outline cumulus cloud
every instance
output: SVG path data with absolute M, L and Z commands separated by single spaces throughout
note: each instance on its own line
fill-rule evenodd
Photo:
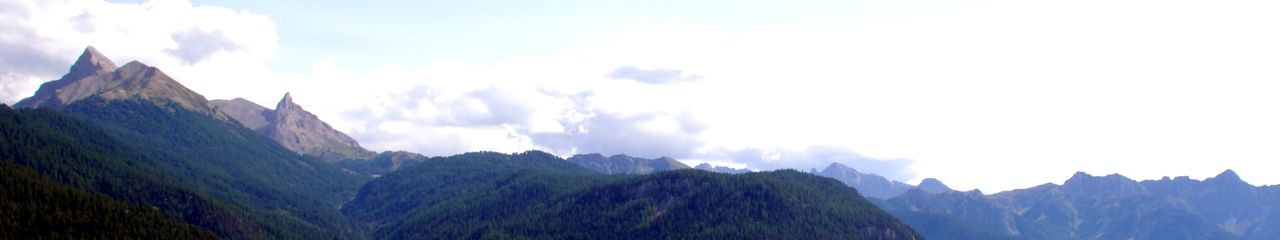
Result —
M 237 51 L 243 49 L 241 45 L 235 41 L 229 38 L 222 31 L 208 31 L 197 29 L 188 29 L 183 31 L 171 34 L 173 40 L 177 43 L 178 47 L 164 50 L 165 52 L 178 59 L 184 63 L 190 65 L 204 60 L 214 53 L 222 52 Z
M 405 91 L 371 94 L 372 98 L 378 100 L 364 104 L 357 104 L 354 108 L 339 112 L 338 117 L 325 120 L 344 123 L 350 129 L 344 130 L 354 138 L 359 139 L 364 146 L 381 150 L 406 150 L 429 155 L 450 155 L 468 151 L 484 150 L 503 151 L 518 151 L 533 148 L 525 137 L 517 133 L 517 129 L 528 129 L 536 109 L 528 102 L 532 99 L 517 97 L 509 90 L 494 86 L 471 90 L 444 89 L 427 85 L 417 85 Z
M 531 133 L 530 136 L 535 143 L 562 155 L 583 153 L 625 154 L 648 157 L 658 157 L 663 156 L 679 158 L 692 157 L 704 143 L 697 138 L 698 131 L 690 132 L 685 126 L 689 124 L 678 120 L 675 116 L 663 113 L 622 114 L 604 111 L 590 111 L 582 121 L 565 121 L 565 132 L 553 132 Z
M 701 79 L 701 75 L 687 73 L 683 70 L 677 69 L 666 69 L 660 68 L 648 69 L 644 69 L 631 65 L 617 67 L 608 77 L 615 79 L 627 79 L 649 84 L 668 84 L 693 81 Z
M 871 173 L 883 176 L 892 180 L 905 181 L 914 179 L 917 175 L 911 167 L 913 161 L 908 159 L 879 159 L 865 156 L 848 148 L 828 145 L 816 145 L 798 149 L 778 148 L 753 148 L 731 149 L 720 148 L 709 151 L 699 158 L 744 164 L 749 168 L 762 170 L 785 169 L 794 169 L 806 171 L 812 168 L 821 169 L 832 163 L 840 163 L 865 173 Z
M 0 2 L 0 36 L 0 73 L 0 101 L 12 103 L 31 95 L 41 83 L 60 77 L 86 46 L 94 46 L 118 63 L 135 60 L 160 68 L 186 85 L 206 95 L 234 97 L 249 92 L 266 96 L 277 96 L 283 90 L 262 79 L 275 78 L 266 68 L 265 62 L 277 45 L 274 23 L 264 15 L 213 6 L 194 6 L 186 0 L 158 0 L 135 4 L 110 2 L 98 0 L 61 0 L 55 1 L 17 0 Z M 260 87 L 248 89 L 240 87 L 250 84 Z
M 530 120 L 535 109 L 526 100 L 513 95 L 510 91 L 498 87 L 492 86 L 481 89 L 456 93 L 425 85 L 414 86 L 411 90 L 388 95 L 389 103 L 377 106 L 380 112 L 386 113 L 377 115 L 392 120 L 408 121 L 427 125 L 455 127 L 499 127 L 505 125 L 526 125 Z M 368 108 L 360 111 L 369 111 Z
M 680 158 L 695 156 L 704 143 L 697 136 L 709 127 L 687 112 L 644 111 L 630 112 L 611 110 L 599 105 L 598 95 L 591 91 L 566 93 L 539 88 L 509 88 L 492 85 L 468 90 L 422 84 L 401 92 L 374 97 L 381 102 L 361 106 L 341 114 L 341 121 L 354 124 L 349 133 L 370 148 L 389 150 L 408 150 L 430 155 L 447 155 L 476 150 L 515 151 L 539 149 L 565 156 L 580 153 L 626 154 L 649 157 L 666 156 Z

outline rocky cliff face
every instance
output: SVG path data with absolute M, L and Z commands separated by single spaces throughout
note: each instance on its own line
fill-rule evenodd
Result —
M 257 131 L 265 128 L 268 124 L 268 118 L 271 118 L 274 113 L 269 109 L 242 98 L 238 98 L 230 100 L 212 100 L 210 103 L 219 110 L 227 114 L 247 128 Z
M 196 112 L 205 113 L 220 119 L 226 119 L 225 115 L 214 111 L 205 98 L 182 85 L 158 69 L 133 60 L 120 68 L 93 47 L 87 47 L 65 76 L 59 79 L 42 84 L 34 96 L 20 101 L 13 106 L 20 108 L 44 107 L 57 109 L 77 101 L 93 98 L 100 98 L 105 100 L 128 99 L 139 99 L 152 102 L 172 104 Z
M 839 163 L 833 163 L 819 173 L 819 175 L 832 178 L 840 181 L 858 190 L 863 196 L 881 199 L 888 199 L 914 188 L 913 186 L 900 182 L 890 180 L 878 175 L 858 172 L 859 171 Z
M 268 137 L 293 151 L 330 160 L 353 159 L 371 159 L 376 154 L 360 147 L 356 141 L 345 134 L 332 128 L 332 127 L 301 107 L 293 103 L 290 94 L 286 93 L 282 100 L 278 103 L 273 115 L 269 121 L 265 133 Z
M 278 103 L 275 110 L 268 109 L 244 99 L 222 100 L 214 100 L 212 104 L 219 110 L 226 113 L 244 126 L 268 137 L 285 147 L 297 153 L 313 156 L 332 162 L 346 160 L 365 160 L 374 158 L 377 154 L 364 149 L 353 139 L 347 135 L 334 129 L 314 115 L 293 102 L 290 94 L 286 93 L 282 100 Z

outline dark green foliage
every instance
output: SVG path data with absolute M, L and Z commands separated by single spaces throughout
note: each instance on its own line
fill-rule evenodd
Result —
M 403 166 L 416 162 L 428 160 L 429 158 L 418 154 L 401 151 L 393 152 L 382 152 L 371 159 L 358 159 L 333 162 L 334 165 L 363 176 L 381 176 L 396 170 Z
M 262 235 L 272 238 L 323 238 L 360 236 L 362 230 L 341 216 L 337 208 L 353 195 L 365 178 L 346 173 L 334 166 L 293 153 L 270 140 L 231 121 L 215 119 L 205 114 L 187 111 L 181 107 L 138 100 L 122 100 L 104 101 L 91 99 L 77 102 L 62 109 L 62 111 L 94 124 L 113 137 L 125 139 L 150 161 L 144 163 L 148 172 L 210 197 L 242 208 L 261 225 L 256 227 Z
M 484 152 L 424 160 L 399 161 L 407 166 L 354 190 L 368 180 L 313 159 L 302 157 L 243 127 L 180 108 L 133 100 L 113 101 L 86 100 L 64 107 L 62 112 L 0 108 L 0 159 L 60 184 L 100 195 L 97 201 L 139 211 L 149 221 L 105 226 L 115 231 L 134 231 L 143 226 L 163 226 L 154 234 L 188 234 L 168 227 L 166 215 L 228 238 L 309 239 L 390 238 L 394 239 L 557 238 L 683 238 L 808 238 L 849 239 L 918 238 L 915 232 L 862 199 L 856 191 L 835 181 L 792 171 L 730 175 L 688 170 L 638 176 L 605 175 L 582 168 L 550 154 L 534 151 L 512 155 Z M 11 208 L 64 208 L 27 200 L 14 200 Z M 40 229 L 42 225 L 14 223 L 15 229 Z M 20 238 L 32 237 L 29 231 L 12 234 Z M 338 206 L 353 196 L 354 200 L 339 211 Z M 49 234 L 72 234 L 76 232 L 53 230 Z
M 60 183 L 93 192 L 98 192 L 137 206 L 149 206 L 224 236 L 236 236 L 251 237 L 257 236 L 256 228 L 238 210 L 177 186 L 145 170 L 155 162 L 128 145 L 104 133 L 93 126 L 63 114 L 44 109 L 24 110 L 15 110 L 0 105 L 0 160 L 30 169 L 38 174 Z
M 215 239 L 215 235 L 205 230 L 173 218 L 153 209 L 138 208 L 102 195 L 87 192 L 51 181 L 40 176 L 26 168 L 6 162 L 0 162 L 0 239 L 84 239 L 110 237 L 122 239 Z
M 15 111 L 4 106 L 0 157 L 61 183 L 93 192 L 99 192 L 134 205 L 155 207 L 166 213 L 230 238 L 362 238 L 365 231 L 340 214 L 338 207 L 353 195 L 365 178 L 346 173 L 337 167 L 295 154 L 266 138 L 236 124 L 171 106 L 158 106 L 154 103 L 135 100 L 100 101 L 86 99 L 55 112 L 41 109 Z
M 440 236 L 461 236 L 472 233 L 461 227 L 454 227 L 453 231 L 421 224 L 444 225 L 471 225 L 509 214 L 514 210 L 526 208 L 536 200 L 546 199 L 549 195 L 572 191 L 589 183 L 579 181 L 596 181 L 596 173 L 576 166 L 551 155 L 539 152 L 511 155 L 487 152 L 460 154 L 449 158 L 435 158 L 405 167 L 366 184 L 355 198 L 342 209 L 344 213 L 360 221 L 373 224 L 376 236 L 388 236 L 400 234 L 396 230 L 413 228 L 421 230 L 430 229 Z
M 836 181 L 792 171 L 732 175 L 685 170 L 638 176 L 603 175 L 574 165 L 548 154 L 534 151 L 513 155 L 493 153 L 472 153 L 430 160 L 407 167 L 370 182 L 342 211 L 376 229 L 375 238 L 398 239 L 477 239 L 481 238 L 586 239 L 786 239 L 790 238 L 843 239 L 905 239 L 918 238 L 911 229 L 861 198 L 856 191 Z

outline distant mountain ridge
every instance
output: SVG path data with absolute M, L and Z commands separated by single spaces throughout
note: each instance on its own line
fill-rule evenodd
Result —
M 1081 172 L 1076 173 L 1062 185 L 1051 184 L 988 195 L 954 192 L 933 193 L 915 190 L 877 204 L 912 225 L 928 237 L 940 237 L 962 235 L 966 232 L 991 232 L 1003 234 L 1010 238 L 1041 239 L 1280 239 L 1280 186 L 1253 186 L 1241 180 L 1234 171 L 1228 170 L 1216 176 L 1201 181 L 1183 177 L 1136 181 L 1120 175 L 1094 176 Z M 974 223 L 967 229 L 949 229 L 935 228 L 943 216 L 955 222 Z
M 736 174 L 752 172 L 750 169 L 737 169 L 729 167 L 719 166 L 713 166 L 708 163 L 703 163 L 693 167 L 696 169 L 713 172 Z
M 882 199 L 888 199 L 899 195 L 915 187 L 905 183 L 890 180 L 879 175 L 860 172 L 848 166 L 838 163 L 831 163 L 817 175 L 833 178 L 840 181 L 849 186 L 856 188 L 864 196 Z
M 317 157 L 330 162 L 335 162 L 345 160 L 365 160 L 374 158 L 377 154 L 361 147 L 358 142 L 347 135 L 333 128 L 328 124 L 293 102 L 290 93 L 286 93 L 273 110 L 241 98 L 229 100 L 214 100 L 210 102 L 216 108 L 226 113 L 242 125 L 268 137 L 285 147 L 301 154 Z
M 593 153 L 591 154 L 581 154 L 570 157 L 567 161 L 601 173 L 612 174 L 646 174 L 663 171 L 686 169 L 690 169 L 690 167 L 680 162 L 668 157 L 662 157 L 654 159 L 647 159 L 629 156 L 624 154 L 614 155 L 606 158 L 603 154 Z

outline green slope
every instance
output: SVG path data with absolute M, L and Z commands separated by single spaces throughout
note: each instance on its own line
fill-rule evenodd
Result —
M 340 214 L 337 207 L 352 197 L 366 178 L 347 173 L 336 167 L 313 159 L 300 156 L 241 126 L 177 107 L 136 100 L 84 100 L 62 108 L 60 113 L 42 109 L 14 110 L 5 107 L 3 151 L 0 156 L 18 165 L 27 167 L 55 181 L 93 192 L 100 192 L 117 199 L 140 206 L 153 206 L 167 213 L 230 238 L 304 239 L 309 238 L 364 238 L 365 231 Z
M 465 239 L 488 238 L 577 239 L 635 239 L 639 238 L 716 239 L 766 238 L 773 239 L 919 239 L 915 232 L 859 196 L 856 191 L 836 181 L 793 171 L 731 175 L 692 170 L 675 171 L 639 176 L 604 175 L 574 165 L 549 154 L 534 151 L 512 155 L 489 153 L 472 153 L 426 161 L 409 166 L 368 183 L 356 198 L 343 209 L 345 213 L 375 229 L 374 238 L 399 239 L 427 239 L 442 238 Z
M 90 193 L 45 179 L 29 169 L 6 162 L 0 162 L 0 195 L 0 239 L 86 239 L 108 237 L 124 239 L 214 239 L 215 235 L 200 228 L 171 217 L 157 210 L 136 207 L 100 194 Z
M 366 179 L 347 173 L 336 167 L 311 158 L 303 157 L 282 147 L 269 139 L 230 121 L 217 120 L 205 114 L 185 110 L 170 103 L 135 100 L 116 100 L 106 101 L 89 99 L 64 107 L 61 111 L 96 125 L 117 139 L 125 139 L 149 160 L 145 171 L 205 195 L 245 210 L 260 226 L 255 227 L 267 238 L 307 239 L 343 237 L 348 238 L 363 236 L 363 231 L 340 214 L 338 207 L 353 195 Z
M 258 237 L 256 224 L 244 216 L 240 210 L 173 184 L 165 178 L 150 174 L 147 169 L 156 163 L 135 149 L 100 130 L 96 127 L 64 114 L 44 109 L 14 110 L 0 104 L 0 159 L 7 163 L 27 168 L 40 175 L 62 184 L 92 192 L 98 192 L 133 205 L 151 207 L 214 232 L 221 236 Z

